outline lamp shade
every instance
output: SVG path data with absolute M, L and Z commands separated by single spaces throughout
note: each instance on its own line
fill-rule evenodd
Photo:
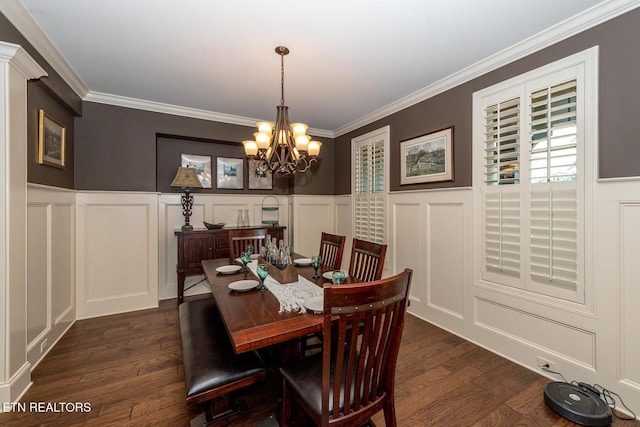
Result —
M 195 168 L 179 167 L 175 176 L 171 184 L 169 184 L 173 187 L 190 188 L 194 187 L 198 188 L 202 188 L 201 183 L 197 176 Z

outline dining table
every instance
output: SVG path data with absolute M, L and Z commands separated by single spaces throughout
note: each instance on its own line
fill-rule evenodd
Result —
M 255 287 L 245 291 L 238 291 L 230 289 L 229 285 L 244 280 L 259 280 L 250 269 L 246 273 L 241 270 L 229 274 L 230 266 L 243 264 L 237 259 L 220 258 L 202 261 L 202 266 L 235 352 L 242 353 L 269 347 L 274 348 L 282 359 L 295 359 L 299 357 L 299 338 L 322 330 L 323 316 L 309 310 L 283 310 L 281 303 L 276 296 L 269 290 L 262 291 Z M 298 254 L 293 254 L 292 258 L 298 274 L 321 289 L 325 283 L 332 282 L 321 275 L 329 271 L 322 265 L 318 270 L 319 278 L 314 279 L 314 268 L 310 265 L 297 265 L 295 261 L 304 257 Z M 343 283 L 353 283 L 358 282 L 348 275 Z M 292 286 L 292 284 L 282 284 L 282 286 Z

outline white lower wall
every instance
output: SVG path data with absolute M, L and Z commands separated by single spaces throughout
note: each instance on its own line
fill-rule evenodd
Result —
M 293 214 L 293 227 L 295 230 L 293 243 L 295 252 L 310 257 L 318 254 L 320 246 L 320 236 L 323 231 L 333 233 L 336 228 L 336 209 L 333 197 L 329 196 L 310 196 L 296 195 L 292 196 Z
M 71 325 L 75 319 L 75 191 L 29 184 L 27 191 L 27 359 L 34 368 Z
M 391 265 L 395 273 L 408 266 L 414 270 L 409 312 L 555 380 L 562 380 L 537 368 L 537 357 L 543 357 L 568 379 L 601 385 L 620 394 L 628 406 L 636 412 L 640 410 L 640 338 L 634 325 L 640 324 L 640 312 L 636 309 L 640 296 L 640 262 L 640 180 L 599 182 L 597 186 L 592 236 L 586 240 L 591 244 L 587 274 L 593 276 L 585 304 L 577 304 L 504 287 L 492 287 L 474 280 L 474 202 L 472 189 L 392 193 L 389 197 L 390 245 L 394 247 Z
M 471 280 L 471 253 L 472 195 L 469 189 L 462 190 L 392 193 L 389 197 L 389 245 L 393 248 L 390 266 L 393 274 L 410 267 L 414 272 L 412 282 L 410 311 L 418 316 L 429 320 L 451 330 L 458 330 L 462 328 L 469 306 L 467 299 L 469 294 L 468 285 Z
M 640 413 L 640 338 L 635 331 L 640 315 L 636 307 L 640 297 L 640 265 L 637 261 L 640 245 L 640 181 L 607 181 L 597 185 L 591 253 L 589 273 L 594 275 L 586 304 L 573 304 L 521 291 L 487 286 L 474 280 L 474 199 L 472 189 L 463 189 L 390 193 L 389 205 L 388 273 L 396 273 L 407 267 L 414 269 L 409 312 L 542 374 L 536 365 L 537 356 L 544 357 L 569 379 L 600 384 L 620 394 L 629 407 Z M 155 306 L 160 298 L 175 298 L 177 246 L 174 231 L 184 223 L 178 194 L 120 193 L 77 193 L 77 225 L 73 225 L 73 199 L 68 192 L 29 188 L 29 211 L 30 303 L 29 332 L 30 359 L 35 363 L 44 338 L 55 337 L 56 322 L 62 324 L 73 302 L 72 287 L 55 289 L 56 283 L 77 283 L 77 317 L 82 318 Z M 279 197 L 281 222 L 293 236 L 295 251 L 310 256 L 317 252 L 321 231 L 346 235 L 349 247 L 344 250 L 343 269 L 348 267 L 351 239 L 351 196 L 294 196 Z M 198 226 L 203 220 L 235 225 L 237 209 L 249 209 L 252 224 L 260 222 L 262 197 L 247 195 L 197 195 L 192 224 Z M 75 231 L 76 257 L 57 254 L 72 251 Z M 206 286 L 199 285 L 190 292 L 210 292 Z M 46 316 L 34 307 L 46 307 Z M 44 298 L 40 292 L 50 292 L 50 297 Z
M 158 306 L 158 195 L 154 193 L 137 193 L 77 192 L 77 256 L 76 260 L 77 272 L 77 318 L 80 319 Z

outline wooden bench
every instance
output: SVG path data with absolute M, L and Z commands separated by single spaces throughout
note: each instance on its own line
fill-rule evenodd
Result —
M 210 402 L 203 413 L 191 421 L 191 425 L 208 425 L 219 422 L 223 419 L 230 418 L 239 410 L 234 406 L 228 394 L 264 380 L 266 376 L 266 370 L 260 357 L 254 352 L 235 354 L 213 297 L 199 300 L 189 301 L 180 305 L 179 310 L 187 404 L 191 405 Z

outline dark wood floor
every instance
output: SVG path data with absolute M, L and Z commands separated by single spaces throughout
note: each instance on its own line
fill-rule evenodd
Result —
M 178 312 L 174 301 L 161 301 L 160 308 L 85 320 L 77 321 L 32 373 L 33 385 L 21 401 L 59 404 L 54 409 L 61 410 L 60 402 L 90 403 L 90 412 L 0 413 L 0 426 L 74 426 L 78 425 L 123 426 L 159 425 L 164 426 L 182 426 L 199 413 L 198 408 L 187 408 L 185 404 Z M 396 405 L 399 426 L 570 426 L 575 424 L 558 416 L 546 406 L 543 400 L 543 387 L 549 380 L 464 340 L 412 316 L 408 316 L 398 362 L 396 386 Z M 237 426 L 253 426 L 276 410 L 278 383 L 274 377 L 264 384 L 249 391 L 245 399 L 251 409 L 248 419 L 237 422 Z M 614 419 L 614 426 L 640 426 L 640 422 Z M 381 414 L 372 419 L 379 426 L 385 426 Z

